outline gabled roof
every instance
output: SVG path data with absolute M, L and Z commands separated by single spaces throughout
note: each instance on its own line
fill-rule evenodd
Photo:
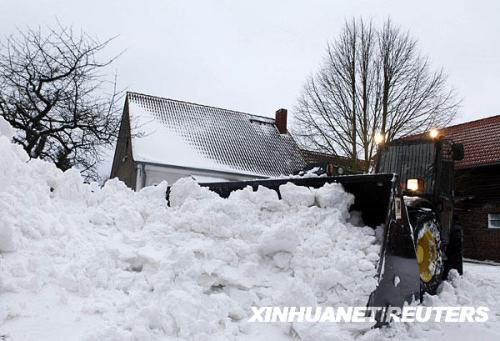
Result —
M 273 119 L 224 109 L 136 93 L 128 92 L 127 97 L 128 108 L 132 127 L 137 127 L 139 135 L 132 138 L 132 152 L 135 161 L 227 172 L 260 176 L 273 176 L 288 175 L 302 168 L 304 164 L 299 148 L 290 134 L 279 134 Z
M 440 129 L 440 133 L 446 138 L 450 138 L 455 142 L 464 144 L 464 159 L 455 163 L 455 168 L 462 169 L 496 164 L 500 164 L 500 115 L 490 117 L 455 125 Z M 412 138 L 421 136 L 421 134 L 411 137 Z

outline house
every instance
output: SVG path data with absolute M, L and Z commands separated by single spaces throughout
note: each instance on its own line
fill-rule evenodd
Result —
M 296 142 L 287 130 L 287 109 L 281 109 L 276 112 L 275 119 L 203 105 L 136 93 L 128 91 L 125 101 L 120 129 L 110 177 L 118 177 L 130 187 L 137 190 L 143 187 L 156 184 L 165 179 L 170 184 L 183 177 L 192 177 L 201 182 L 245 180 L 289 175 L 303 168 L 305 163 Z
M 463 199 L 457 205 L 457 210 L 464 233 L 464 256 L 475 259 L 500 261 L 500 115 L 495 116 L 448 127 L 443 130 L 444 136 L 464 145 L 464 159 L 456 163 L 455 185 L 457 196 Z
M 500 115 L 485 118 L 447 127 L 439 131 L 440 136 L 464 145 L 464 159 L 455 163 L 455 192 L 457 200 L 456 211 L 463 229 L 464 257 L 476 259 L 500 261 Z

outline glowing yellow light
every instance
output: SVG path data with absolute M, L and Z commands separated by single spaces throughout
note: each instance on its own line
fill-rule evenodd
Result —
M 436 129 L 431 129 L 429 132 L 429 136 L 433 139 L 437 138 L 439 135 L 439 131 Z
M 416 191 L 420 188 L 419 187 L 418 179 L 408 179 L 406 188 L 411 191 Z
M 376 144 L 381 144 L 385 142 L 385 138 L 383 134 L 379 132 L 377 132 L 374 137 L 374 140 Z

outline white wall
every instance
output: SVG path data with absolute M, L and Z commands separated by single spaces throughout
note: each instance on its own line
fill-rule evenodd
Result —
M 217 172 L 215 171 L 208 171 L 191 169 L 187 169 L 174 167 L 154 165 L 144 164 L 145 182 L 145 186 L 155 185 L 165 180 L 171 185 L 181 178 L 186 177 L 193 177 L 200 182 L 232 181 L 252 180 L 257 178 L 256 176 Z M 141 189 L 140 173 L 138 170 L 137 190 Z

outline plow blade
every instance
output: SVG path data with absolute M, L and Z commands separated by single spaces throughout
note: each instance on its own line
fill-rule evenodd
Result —
M 280 195 L 279 186 L 289 182 L 299 186 L 319 188 L 328 183 L 340 183 L 346 191 L 354 195 L 355 200 L 350 209 L 361 212 L 364 223 L 371 227 L 383 226 L 383 241 L 381 247 L 377 271 L 378 286 L 370 295 L 367 305 L 371 307 L 402 307 L 405 302 L 410 302 L 415 298 L 419 299 L 420 291 L 420 277 L 416 257 L 412 229 L 409 223 L 406 210 L 400 190 L 398 177 L 393 174 L 377 174 L 373 175 L 359 175 L 335 177 L 293 178 L 232 182 L 205 183 L 200 185 L 206 187 L 217 193 L 222 197 L 227 198 L 231 192 L 250 186 L 256 191 L 259 185 L 276 191 Z

